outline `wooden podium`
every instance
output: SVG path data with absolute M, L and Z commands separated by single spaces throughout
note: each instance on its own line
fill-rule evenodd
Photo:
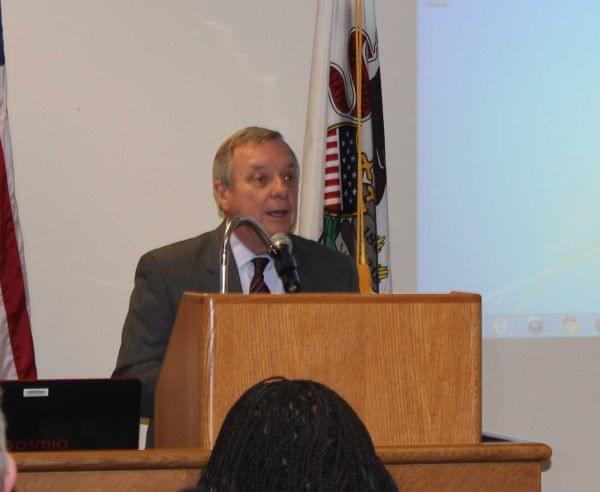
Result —
M 444 295 L 387 295 L 369 296 L 347 295 L 184 295 L 164 362 L 156 396 L 156 449 L 145 451 L 94 451 L 15 454 L 20 474 L 16 487 L 19 492 L 38 491 L 136 490 L 177 491 L 194 485 L 207 461 L 222 422 L 229 408 L 250 385 L 270 376 L 313 379 L 327 384 L 347 399 L 365 423 L 373 439 L 378 454 L 402 491 L 421 492 L 440 490 L 453 492 L 540 491 L 541 472 L 552 452 L 544 443 L 481 442 L 481 355 L 480 298 L 476 295 L 455 293 Z
M 212 449 L 226 413 L 246 389 L 265 378 L 279 376 L 316 380 L 330 386 L 349 402 L 366 425 L 376 446 L 478 444 L 481 438 L 481 303 L 479 295 L 461 293 L 360 296 L 355 294 L 333 295 L 314 294 L 282 295 L 186 294 L 182 300 L 157 387 L 155 402 L 156 448 L 196 447 Z
M 150 492 L 178 492 L 197 483 L 200 471 L 206 465 L 211 450 L 195 448 L 176 449 L 158 449 L 142 451 L 105 451 L 18 453 L 14 454 L 19 470 L 16 491 L 21 492 L 84 492 L 95 490 L 116 492 L 138 490 Z M 440 491 L 449 492 L 495 492 L 540 491 L 542 466 L 552 453 L 546 445 L 531 443 L 485 443 L 473 445 L 380 447 L 375 449 L 402 492 L 420 492 Z

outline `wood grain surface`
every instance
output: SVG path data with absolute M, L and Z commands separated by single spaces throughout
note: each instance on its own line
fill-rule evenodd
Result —
M 14 453 L 19 472 L 16 492 L 41 491 L 70 491 L 105 490 L 113 492 L 138 490 L 153 491 L 179 491 L 196 483 L 201 469 L 207 462 L 210 454 L 209 449 L 186 448 L 139 451 L 91 451 Z M 471 491 L 481 490 L 492 491 L 539 491 L 542 464 L 550 458 L 552 452 L 547 445 L 535 443 L 497 443 L 474 445 L 381 447 L 376 450 L 402 491 L 460 490 Z
M 156 407 L 157 447 L 198 446 L 212 448 L 227 411 L 246 389 L 263 379 L 276 376 L 319 381 L 333 388 L 351 404 L 365 423 L 376 445 L 445 444 L 478 444 L 481 434 L 481 304 L 479 295 L 457 293 L 362 296 L 356 295 L 207 295 L 186 293 L 182 301 L 158 386 Z

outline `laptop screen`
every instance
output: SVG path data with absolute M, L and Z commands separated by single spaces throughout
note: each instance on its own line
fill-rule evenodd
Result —
M 1 381 L 0 385 L 3 390 L 2 408 L 7 421 L 7 447 L 11 452 L 110 449 L 138 449 L 140 405 L 140 381 L 136 379 L 87 379 L 76 380 Z

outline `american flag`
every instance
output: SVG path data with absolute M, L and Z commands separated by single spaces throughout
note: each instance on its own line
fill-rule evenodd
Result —
M 356 144 L 356 127 L 351 125 L 342 125 L 329 129 L 327 133 L 326 156 L 324 179 L 324 210 L 346 213 L 355 213 L 357 201 L 356 196 L 357 159 Z
M 11 145 L 6 100 L 6 81 L 4 47 L 2 33 L 2 21 L 0 12 L 0 163 L 0 336 L 0 379 L 36 379 L 37 375 L 28 307 L 23 248 L 14 189 L 14 180 Z

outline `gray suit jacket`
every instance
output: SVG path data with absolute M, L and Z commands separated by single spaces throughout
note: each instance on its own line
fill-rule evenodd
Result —
M 123 327 L 122 340 L 113 376 L 126 376 L 139 378 L 142 382 L 142 416 L 154 417 L 154 391 L 182 294 L 186 291 L 210 293 L 219 291 L 220 250 L 225 227 L 223 222 L 216 230 L 148 252 L 140 260 L 136 270 L 134 288 L 131 296 L 129 310 Z M 293 251 L 297 261 L 302 292 L 358 292 L 356 266 L 349 256 L 331 250 L 313 241 L 292 235 Z M 229 292 L 241 292 L 241 284 L 234 259 L 229 264 Z

